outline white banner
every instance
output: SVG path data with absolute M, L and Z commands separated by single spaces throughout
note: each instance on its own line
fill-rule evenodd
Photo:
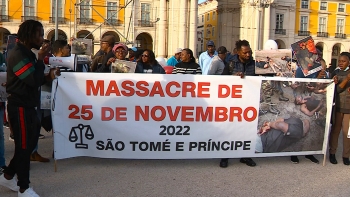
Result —
M 63 73 L 52 85 L 52 114 L 53 118 L 55 158 L 60 159 L 81 156 L 87 156 L 105 158 L 156 159 L 213 158 L 254 157 L 324 153 L 327 139 L 332 98 L 332 94 L 328 95 L 317 93 L 319 103 L 314 111 L 321 114 L 321 118 L 316 118 L 303 115 L 303 104 L 299 105 L 294 104 L 292 97 L 299 98 L 296 94 L 295 79 L 276 78 L 248 77 L 241 79 L 235 76 L 207 76 L 144 74 L 109 74 L 87 73 Z M 282 103 L 276 93 L 271 97 L 272 101 L 267 105 L 281 108 L 276 116 L 271 109 L 264 110 L 267 101 L 261 101 L 262 84 L 269 84 L 272 90 L 279 89 L 273 86 L 275 80 L 283 80 L 288 84 L 281 87 L 290 100 Z M 275 127 L 281 118 L 292 128 L 306 128 L 304 119 L 309 119 L 309 132 L 295 134 L 293 130 L 285 130 Z M 321 135 L 314 133 L 312 124 L 321 124 Z M 271 125 L 264 134 L 257 134 L 265 124 Z M 333 94 L 333 85 L 323 87 Z M 309 84 L 308 80 L 298 80 L 297 84 Z M 310 144 L 299 145 L 293 149 L 293 145 L 303 141 Z M 330 82 L 330 80 L 316 80 L 320 82 Z M 271 146 L 272 140 L 279 144 Z M 303 96 L 304 100 L 310 99 Z M 293 119 L 295 123 L 289 121 Z

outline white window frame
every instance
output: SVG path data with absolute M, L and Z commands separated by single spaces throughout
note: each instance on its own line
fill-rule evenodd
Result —
M 3 8 L 4 10 L 4 12 L 2 12 L 2 9 L 0 9 L 1 15 L 6 16 L 8 16 L 8 7 L 9 1 L 7 0 L 1 0 L 1 5 L 0 6 L 5 8 Z M 6 3 L 4 4 L 6 5 L 2 5 L 2 2 Z
M 301 15 L 300 18 L 300 22 L 299 31 L 308 31 L 309 27 L 309 16 Z M 303 17 L 306 17 L 307 20 L 306 25 L 306 29 L 302 29 L 302 23 L 303 25 L 302 20 Z
M 37 0 L 31 0 L 35 2 L 33 4 L 34 10 L 34 14 L 32 15 L 26 15 L 25 10 L 26 1 L 31 1 L 29 0 L 23 0 L 22 5 L 22 16 L 32 16 L 36 17 L 37 15 Z
M 118 23 L 118 15 L 119 1 L 111 0 L 107 0 L 106 3 L 106 19 L 107 19 L 109 18 L 108 14 L 110 10 L 109 9 L 109 5 L 107 4 L 111 3 L 115 3 L 116 5 L 116 9 L 115 7 L 116 14 L 110 19 L 115 20 L 116 23 Z M 111 15 L 113 15 L 112 13 Z
M 201 15 L 202 19 L 202 24 L 204 21 L 204 15 Z
M 212 37 L 216 36 L 215 35 L 215 26 L 212 27 L 212 31 L 211 34 L 212 32 Z
M 336 19 L 336 33 L 340 34 L 344 34 L 345 30 L 345 23 L 346 25 L 345 21 L 346 23 L 345 19 L 346 21 L 345 17 L 340 17 Z M 342 29 L 342 31 L 341 32 L 337 31 L 340 30 L 338 28 L 339 20 L 343 20 Z
M 151 24 L 152 14 L 152 2 L 140 2 L 140 19 L 142 22 L 140 23 L 144 23 Z M 149 20 L 143 20 L 142 14 L 143 14 L 142 8 L 142 4 L 149 4 Z
M 79 16 L 80 20 L 84 17 L 90 19 L 92 19 L 92 10 L 90 6 L 90 4 L 92 0 L 81 0 L 80 3 L 79 9 L 80 13 L 79 11 Z M 82 2 L 86 2 L 87 3 L 86 6 L 88 6 L 88 9 L 83 9 L 85 10 L 89 10 L 88 17 L 85 13 L 83 17 L 82 15 L 81 11 L 82 13 L 81 4 Z
M 324 1 L 321 1 L 320 4 L 320 8 L 319 7 L 320 11 L 326 11 L 328 10 L 328 3 Z M 325 3 L 325 9 L 323 10 L 321 8 L 323 7 L 322 4 Z
M 62 15 L 63 16 L 58 15 L 59 19 L 61 17 L 62 19 L 65 15 L 65 3 L 64 5 L 65 1 L 66 0 L 58 0 L 61 1 Z M 53 11 L 55 6 L 56 6 L 54 1 L 56 0 L 51 0 L 51 17 L 55 17 L 55 15 Z
M 277 12 L 275 18 L 276 16 L 276 24 L 275 29 L 283 29 L 284 23 L 284 14 L 278 13 Z M 282 21 L 278 20 L 281 18 L 278 18 L 278 16 L 282 16 Z
M 319 16 L 318 23 L 319 23 L 318 26 L 318 32 L 325 33 L 327 32 L 327 26 L 328 18 L 324 16 Z M 321 24 L 321 19 L 324 20 L 324 24 Z
M 213 11 L 212 14 L 212 20 L 216 20 L 216 11 Z
M 338 3 L 337 12 L 340 13 L 346 13 L 346 4 L 344 3 Z M 340 5 L 341 5 L 345 6 L 343 7 L 344 11 L 340 12 L 339 9 L 340 9 Z
M 300 4 L 301 8 L 302 9 L 309 9 L 310 3 L 310 1 L 308 0 L 301 0 L 301 6 Z M 303 2 L 307 2 L 307 8 L 304 8 L 303 6 Z

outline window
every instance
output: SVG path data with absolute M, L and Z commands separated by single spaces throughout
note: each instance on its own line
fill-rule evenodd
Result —
M 210 14 L 208 12 L 207 16 L 207 20 L 208 22 L 210 18 Z
M 90 17 L 90 1 L 88 0 L 81 0 L 80 3 L 80 22 L 83 23 L 87 23 L 89 21 Z
M 320 5 L 320 10 L 327 10 L 327 2 L 321 2 Z
M 324 17 L 320 17 L 319 20 L 319 32 L 327 32 L 326 29 L 326 20 L 328 20 Z
M 25 0 L 24 3 L 24 16 L 35 16 L 35 0 Z
M 58 18 L 62 18 L 63 16 L 63 11 L 62 0 L 57 0 L 58 6 L 57 8 L 58 12 Z M 56 8 L 56 0 L 52 0 L 51 3 L 52 1 L 52 10 L 51 14 L 52 12 L 53 21 L 55 20 Z
M 300 31 L 307 31 L 308 29 L 308 16 L 301 16 L 300 21 Z
M 7 0 L 0 0 L 0 11 L 1 15 L 7 15 L 7 11 L 6 6 Z
M 339 3 L 338 8 L 338 12 L 345 12 L 345 4 Z
M 345 33 L 344 32 L 344 19 L 337 19 L 337 26 L 336 33 L 341 34 Z
M 215 20 L 216 18 L 216 12 L 214 11 L 212 15 L 212 19 Z
M 204 22 L 204 15 L 202 15 L 201 18 L 202 18 L 202 22 Z
M 212 27 L 212 35 L 214 38 L 215 34 L 215 27 Z
M 141 22 L 142 26 L 147 26 L 151 25 L 150 22 L 151 12 L 150 14 L 151 8 L 150 10 L 151 4 L 145 3 L 141 3 Z
M 117 9 L 118 7 L 117 2 L 107 2 L 107 16 L 108 22 L 112 24 L 116 24 L 117 22 Z
M 283 29 L 283 26 L 284 14 L 276 14 L 276 29 Z
M 301 0 L 301 8 L 306 9 L 310 8 L 309 7 L 309 0 Z

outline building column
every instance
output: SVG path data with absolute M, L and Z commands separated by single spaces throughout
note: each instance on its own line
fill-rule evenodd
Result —
M 158 23 L 157 32 L 158 38 L 154 38 L 157 39 L 157 52 L 156 50 L 157 57 L 161 57 L 165 58 L 166 57 L 165 48 L 165 33 L 167 16 L 166 9 L 166 0 L 160 0 L 159 13 L 159 21 L 156 23 Z
M 198 19 L 197 21 L 198 13 L 198 1 L 196 0 L 191 0 L 190 7 L 190 18 L 189 41 L 189 45 L 188 47 L 192 50 L 195 57 L 197 56 L 197 49 L 196 45 L 197 41 L 197 27 Z
M 179 24 L 179 32 L 178 30 L 179 35 L 179 39 L 178 46 L 174 46 L 172 47 L 179 48 L 185 48 L 186 46 L 186 40 L 187 42 L 186 35 L 186 27 L 187 11 L 187 4 L 188 0 L 181 0 L 180 3 L 180 7 Z
M 264 34 L 262 38 L 261 48 L 262 50 L 264 45 L 270 38 L 270 6 L 267 8 L 263 8 L 264 18 L 263 17 L 264 23 L 263 21 L 263 26 L 262 30 Z

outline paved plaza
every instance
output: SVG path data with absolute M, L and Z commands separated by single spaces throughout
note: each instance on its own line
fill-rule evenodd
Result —
M 350 167 L 342 164 L 340 151 L 338 151 L 337 158 L 339 163 L 335 165 L 330 164 L 328 159 L 324 167 L 320 164 L 314 164 L 300 155 L 300 164 L 292 164 L 288 157 L 256 158 L 257 167 L 250 167 L 240 163 L 238 159 L 230 159 L 228 168 L 224 169 L 219 167 L 219 159 L 187 160 L 137 160 L 105 159 L 81 157 L 61 160 L 57 161 L 57 172 L 54 171 L 54 161 L 47 163 L 31 162 L 31 185 L 41 197 L 141 197 L 145 196 L 152 197 L 190 197 L 194 196 L 207 197 L 238 197 L 242 196 L 285 197 L 312 197 L 316 196 L 325 197 L 350 197 Z M 51 133 L 42 132 L 47 138 L 39 140 L 39 152 L 42 156 L 51 157 L 53 148 L 53 139 Z M 5 155 L 8 163 L 13 154 L 14 149 L 13 142 L 8 140 L 9 130 L 5 128 L 6 150 Z M 0 197 L 16 197 L 17 193 L 11 191 L 6 188 L 0 187 Z M 316 156 L 322 163 L 323 155 Z

